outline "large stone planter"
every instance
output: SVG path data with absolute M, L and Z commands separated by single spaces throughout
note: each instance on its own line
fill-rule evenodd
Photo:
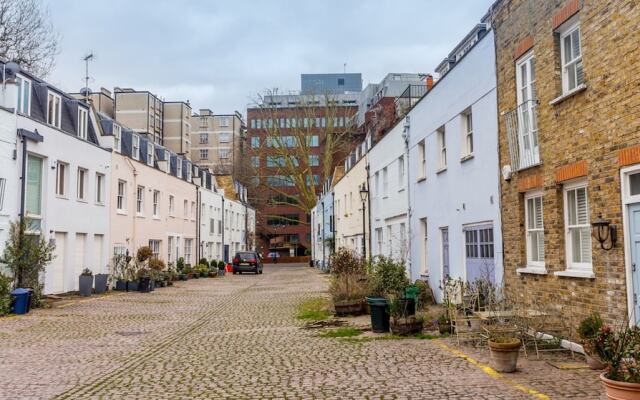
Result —
M 93 286 L 93 279 L 94 281 L 93 275 L 80 275 L 79 278 L 79 292 L 81 296 L 90 296 L 92 292 Z
M 107 291 L 108 279 L 109 275 L 107 274 L 96 274 L 94 278 L 95 278 L 95 293 L 98 294 L 104 293 Z
M 494 365 L 494 369 L 500 372 L 510 373 L 516 371 L 518 355 L 519 355 L 519 350 L 521 346 L 521 342 L 518 338 L 512 341 L 506 342 L 497 342 L 489 340 L 489 346 L 491 355 Z
M 336 316 L 342 317 L 352 315 L 362 315 L 362 300 L 347 300 L 345 301 L 336 302 L 334 305 Z
M 609 379 L 605 377 L 605 373 L 600 374 L 600 378 L 603 384 L 607 398 L 611 400 L 640 400 L 640 384 L 636 383 L 631 383 L 616 381 Z
M 391 321 L 390 326 L 391 333 L 395 335 L 402 336 L 407 336 L 418 333 L 422 332 L 423 326 L 423 320 L 411 317 L 406 319 L 404 318 L 396 320 Z

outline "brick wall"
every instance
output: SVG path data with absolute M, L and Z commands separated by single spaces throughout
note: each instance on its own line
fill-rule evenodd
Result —
M 597 311 L 611 324 L 627 316 L 627 299 L 623 242 L 625 234 L 622 222 L 620 167 L 640 160 L 637 150 L 631 148 L 640 144 L 640 11 L 640 5 L 634 0 L 506 0 L 498 3 L 493 22 L 496 33 L 499 115 L 516 107 L 515 59 L 531 48 L 535 55 L 541 165 L 517 172 L 510 181 L 502 181 L 502 197 L 505 275 L 506 292 L 513 296 L 519 296 L 530 303 L 540 300 L 563 306 L 565 314 L 572 316 L 575 324 L 590 312 Z M 565 270 L 565 241 L 562 187 L 564 180 L 585 176 L 588 182 L 589 216 L 592 222 L 600 214 L 619 228 L 618 245 L 611 251 L 602 250 L 596 240 L 592 239 L 592 258 L 594 279 L 556 276 L 554 272 Z M 575 15 L 580 19 L 583 62 L 586 90 L 553 105 L 548 103 L 560 95 L 561 84 L 559 38 L 553 29 Z M 524 233 L 524 191 L 539 187 L 543 190 L 543 203 L 546 275 L 517 274 L 515 269 L 526 265 Z M 500 166 L 510 164 L 505 119 L 500 117 Z

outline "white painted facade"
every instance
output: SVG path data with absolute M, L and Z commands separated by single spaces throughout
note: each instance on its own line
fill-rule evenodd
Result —
M 407 168 L 406 147 L 403 135 L 404 129 L 404 122 L 400 121 L 377 143 L 372 147 L 368 154 L 369 164 L 369 190 L 371 213 L 371 252 L 373 256 L 382 255 L 405 261 L 410 270 L 407 209 L 408 205 L 407 190 Z
M 5 244 L 8 237 L 8 233 L 10 222 L 18 220 L 19 206 L 19 166 L 16 159 L 17 151 L 17 116 L 10 110 L 15 107 L 16 95 L 14 83 L 7 83 L 4 90 L 0 89 L 0 104 L 7 108 L 0 108 L 0 255 L 4 253 Z
M 497 108 L 494 39 L 493 31 L 488 31 L 437 83 L 433 88 L 410 112 L 409 145 L 411 224 L 411 241 L 412 279 L 428 279 L 438 299 L 442 299 L 439 287 L 445 275 L 466 280 L 476 279 L 479 270 L 497 283 L 502 283 L 503 268 L 500 208 Z M 467 116 L 471 113 L 472 153 L 467 147 Z M 375 148 L 393 149 L 400 145 L 379 145 Z M 446 163 L 442 161 L 443 135 Z
M 43 142 L 27 141 L 27 155 L 42 160 L 41 199 L 41 212 L 39 216 L 27 214 L 27 219 L 41 219 L 40 229 L 34 232 L 39 233 L 47 240 L 53 241 L 56 246 L 54 259 L 46 268 L 44 274 L 44 294 L 60 293 L 78 290 L 78 278 L 83 268 L 89 268 L 94 273 L 109 273 L 109 217 L 110 195 L 109 188 L 111 152 L 94 144 L 56 128 L 35 120 L 26 115 L 18 114 L 16 127 L 41 134 Z M 63 163 L 66 169 L 64 194 L 56 193 L 56 178 L 58 166 Z M 80 173 L 81 169 L 85 177 L 83 186 L 84 199 L 80 198 Z M 100 136 L 93 112 L 89 112 L 90 123 L 94 125 L 96 134 Z M 97 198 L 98 173 L 102 177 L 100 199 Z M 17 151 L 18 166 L 22 161 L 22 151 Z M 25 202 L 31 201 L 27 192 Z M 19 199 L 20 190 L 16 192 Z
M 207 258 L 209 261 L 214 260 L 221 260 L 223 257 L 223 237 L 222 233 L 223 197 L 224 196 L 223 189 L 216 189 L 217 191 L 209 190 L 201 186 L 199 189 L 201 213 L 200 229 L 201 257 Z

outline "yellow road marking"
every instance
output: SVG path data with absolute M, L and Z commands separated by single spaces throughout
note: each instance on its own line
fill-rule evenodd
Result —
M 550 400 L 550 397 L 534 389 L 533 389 L 507 378 L 502 374 L 490 367 L 472 358 L 464 353 L 445 344 L 437 339 L 436 343 L 439 347 L 458 357 L 463 359 L 482 370 L 484 373 L 492 378 L 503 382 L 518 390 L 528 394 L 540 400 Z
M 56 308 L 64 308 L 73 305 L 97 300 L 109 297 L 124 295 L 124 291 L 123 293 L 117 293 L 105 295 L 101 296 L 91 297 L 87 299 L 80 300 L 76 300 L 69 303 L 56 306 Z

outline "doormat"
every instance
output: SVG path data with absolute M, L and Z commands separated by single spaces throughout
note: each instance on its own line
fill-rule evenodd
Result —
M 587 369 L 589 368 L 587 364 L 583 362 L 575 362 L 547 361 L 547 365 L 548 364 L 558 369 L 564 370 L 583 369 Z

